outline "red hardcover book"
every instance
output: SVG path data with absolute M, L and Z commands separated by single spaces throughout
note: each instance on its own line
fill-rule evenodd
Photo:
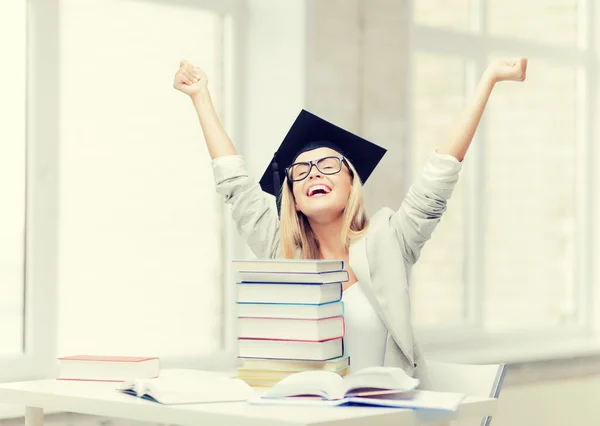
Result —
M 238 317 L 237 321 L 238 325 L 238 338 L 243 339 L 288 340 L 297 341 L 323 341 L 345 336 L 345 324 L 343 315 L 334 317 L 317 319 L 289 318 L 269 318 L 247 317 Z
M 60 371 L 57 380 L 64 380 L 102 381 L 113 382 L 122 382 L 132 379 L 154 378 L 159 376 L 160 365 L 158 357 L 138 357 L 116 356 L 77 355 L 58 358 Z

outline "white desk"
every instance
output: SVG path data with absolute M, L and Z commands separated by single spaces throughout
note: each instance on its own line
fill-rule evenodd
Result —
M 255 406 L 242 402 L 236 402 L 167 406 L 117 392 L 115 383 L 61 381 L 55 380 L 34 381 L 0 384 L 0 403 L 5 403 L 26 406 L 26 426 L 41 426 L 43 422 L 43 408 L 49 409 L 151 422 L 185 426 L 212 425 L 260 426 L 339 425 L 349 426 L 369 424 L 371 426 L 416 426 L 473 417 L 482 417 L 494 414 L 497 407 L 497 399 L 467 398 L 456 413 L 432 413 L 402 409 L 373 407 L 309 407 Z

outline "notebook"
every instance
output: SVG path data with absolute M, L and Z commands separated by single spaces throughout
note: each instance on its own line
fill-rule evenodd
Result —
M 258 395 L 255 390 L 242 380 L 223 373 L 186 369 L 162 369 L 158 378 L 128 380 L 120 385 L 117 390 L 126 394 L 145 399 L 165 405 L 219 402 L 245 401 Z

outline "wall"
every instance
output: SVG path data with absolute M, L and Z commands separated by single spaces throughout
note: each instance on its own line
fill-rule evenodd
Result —
M 405 12 L 407 2 L 394 0 L 336 0 L 324 2 L 316 0 L 308 0 L 307 5 L 307 63 L 306 67 L 307 109 L 328 120 L 388 149 L 375 174 L 370 178 L 365 187 L 371 189 L 365 192 L 365 202 L 369 213 L 383 206 L 399 206 L 405 192 L 405 180 L 408 170 L 405 160 L 407 152 L 405 140 L 408 112 L 407 82 L 409 75 L 407 64 L 408 51 L 405 47 L 408 41 L 408 30 Z M 384 186 L 398 189 L 384 192 L 375 190 Z

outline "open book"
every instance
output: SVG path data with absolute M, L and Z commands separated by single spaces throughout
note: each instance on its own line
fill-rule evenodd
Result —
M 188 404 L 214 402 L 244 401 L 257 395 L 256 391 L 242 380 L 234 378 L 223 373 L 186 369 L 163 369 L 157 378 L 130 380 L 123 383 L 117 388 L 121 392 L 163 404 Z
M 465 397 L 465 395 L 460 393 L 440 392 L 417 390 L 412 391 L 395 393 L 380 393 L 372 395 L 356 396 L 348 396 L 342 399 L 330 400 L 307 396 L 301 397 L 279 398 L 267 398 L 257 397 L 249 399 L 247 402 L 254 405 L 281 405 L 304 406 L 317 406 L 321 407 L 358 405 L 363 406 L 377 406 L 395 408 L 414 409 L 444 411 L 456 411 Z
M 419 384 L 419 380 L 408 376 L 401 368 L 379 367 L 369 367 L 343 377 L 331 371 L 309 371 L 297 373 L 288 376 L 273 386 L 273 388 L 263 393 L 262 398 L 282 398 L 302 396 L 314 396 L 329 400 L 339 400 L 351 396 L 363 396 L 388 393 L 408 392 L 416 389 Z
M 250 398 L 247 403 L 261 405 L 292 405 L 325 406 L 360 405 L 418 409 L 428 409 L 450 411 L 456 411 L 466 395 L 458 393 L 438 392 L 417 390 L 419 380 L 408 376 L 401 368 L 377 367 L 370 367 L 343 377 L 331 371 L 311 371 L 296 373 L 288 376 L 263 393 L 260 397 Z

